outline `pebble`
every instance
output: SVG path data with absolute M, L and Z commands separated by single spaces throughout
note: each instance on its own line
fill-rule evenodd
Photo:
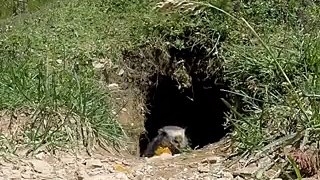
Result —
M 89 176 L 84 169 L 78 169 L 75 173 L 77 177 L 78 180 L 85 180 L 91 178 Z
M 241 169 L 237 170 L 233 172 L 233 175 L 245 175 L 250 176 L 254 175 L 257 171 L 258 169 L 259 171 L 259 167 L 255 165 L 252 165 L 245 167 Z
M 65 157 L 67 158 L 61 158 L 60 161 L 65 165 L 67 165 L 75 163 L 75 159 L 70 157 Z
M 45 174 L 49 174 L 51 173 L 53 169 L 51 165 L 44 161 L 40 160 L 33 159 L 35 160 L 30 160 L 29 162 L 35 171 L 39 173 Z
M 90 159 L 85 161 L 86 167 L 86 168 L 90 169 L 101 168 L 103 167 L 103 165 L 101 161 L 97 159 Z
M 41 152 L 37 154 L 36 153 L 35 158 L 39 160 L 43 160 L 45 158 L 46 154 L 43 152 Z
M 204 163 L 213 164 L 218 162 L 222 160 L 219 160 L 222 158 L 216 157 L 208 157 L 210 158 L 206 158 L 201 161 L 201 163 Z
M 198 171 L 201 173 L 208 173 L 210 171 L 209 167 L 201 166 L 199 168 L 198 166 Z

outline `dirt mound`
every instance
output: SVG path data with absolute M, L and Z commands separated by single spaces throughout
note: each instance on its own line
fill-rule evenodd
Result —
M 120 80 L 123 88 L 127 90 L 126 93 L 131 94 L 133 99 L 126 101 L 132 101 L 139 105 L 131 109 L 134 114 L 139 114 L 138 123 L 144 127 L 144 130 L 139 132 L 140 137 L 139 142 L 140 153 L 144 151 L 148 142 L 157 135 L 157 130 L 162 127 L 168 125 L 174 125 L 186 128 L 186 132 L 190 139 L 192 149 L 203 146 L 217 141 L 224 136 L 229 131 L 225 127 L 225 113 L 229 110 L 221 100 L 229 98 L 223 89 L 228 90 L 228 86 L 223 77 L 223 61 L 219 56 L 220 43 L 226 38 L 216 33 L 212 39 L 213 40 L 199 41 L 199 29 L 186 29 L 181 35 L 169 36 L 164 37 L 168 43 L 162 44 L 155 42 L 149 42 L 135 49 L 128 49 L 123 52 L 123 60 L 121 64 L 122 71 Z M 121 96 L 129 97 L 126 94 Z

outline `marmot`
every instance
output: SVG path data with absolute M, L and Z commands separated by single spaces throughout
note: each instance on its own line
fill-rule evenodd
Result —
M 188 140 L 185 133 L 185 129 L 177 126 L 165 126 L 158 130 L 158 134 L 148 145 L 143 155 L 145 157 L 151 157 L 155 155 L 155 151 L 160 147 L 168 147 L 172 153 L 172 154 L 176 154 L 181 152 L 181 149 L 186 148 L 188 145 Z

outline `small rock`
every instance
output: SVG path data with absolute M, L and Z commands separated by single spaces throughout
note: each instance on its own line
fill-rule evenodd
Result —
M 104 173 L 104 170 L 100 168 L 95 168 L 97 169 L 90 169 L 92 170 L 87 172 L 87 174 L 90 176 L 94 176 L 99 175 Z
M 265 166 L 270 164 L 271 162 L 272 164 L 272 159 L 268 156 L 261 158 L 258 163 L 258 167 L 262 168 L 265 167 Z
M 2 167 L 0 172 L 2 173 L 0 174 L 9 175 L 11 174 L 11 169 L 6 167 L 3 168 Z
M 78 169 L 75 173 L 78 180 L 86 180 L 90 178 L 88 174 L 86 173 L 84 169 Z
M 120 109 L 124 112 L 126 112 L 128 110 L 125 108 Z
M 187 172 L 188 170 L 188 168 L 184 168 L 184 170 L 182 171 Z
M 116 160 L 113 161 L 117 164 L 123 164 L 122 161 Z
M 39 160 L 43 160 L 45 158 L 46 154 L 43 152 L 41 152 L 37 154 L 36 153 L 35 158 Z
M 210 171 L 209 167 L 200 166 L 199 168 L 198 166 L 198 171 L 201 173 L 208 173 Z
M 21 172 L 21 177 L 24 179 L 33 179 L 34 177 L 33 172 L 29 170 L 26 171 L 25 170 L 22 174 Z
M 255 165 L 250 165 L 246 167 L 235 171 L 234 170 L 233 175 L 238 176 L 244 175 L 247 176 L 251 176 L 255 174 L 259 168 Z
M 228 172 L 222 172 L 222 174 L 224 178 L 228 178 L 233 179 L 233 177 L 232 173 Z
M 212 164 L 217 163 L 220 159 L 220 157 L 208 157 L 210 158 L 206 158 L 201 161 L 201 163 L 205 163 Z
M 122 69 L 120 69 L 118 73 L 119 76 L 123 75 L 125 71 Z
M 32 166 L 35 171 L 39 173 L 45 174 L 49 174 L 51 173 L 53 169 L 51 165 L 44 161 L 40 160 L 30 160 L 29 162 Z
M 73 164 L 75 161 L 75 159 L 70 157 L 69 157 L 65 158 L 61 158 L 61 160 L 59 161 L 63 162 L 64 166 L 65 165 Z
M 191 168 L 195 168 L 198 167 L 198 163 L 192 162 L 194 163 L 190 163 L 188 166 Z
M 244 180 L 242 177 L 238 176 L 237 176 L 233 179 L 238 180 Z
M 57 59 L 56 61 L 59 65 L 60 64 L 63 62 L 61 59 Z
M 128 180 L 128 178 L 126 174 L 124 173 L 116 173 L 115 177 L 114 175 L 115 178 L 114 179 L 124 180 Z
M 9 179 L 20 179 L 21 178 L 21 174 L 20 171 L 16 170 L 12 170 L 11 175 Z
M 96 69 L 100 69 L 104 67 L 104 63 L 97 61 L 93 61 L 95 62 L 92 62 L 93 67 Z
M 56 173 L 57 177 L 62 179 L 64 179 L 62 178 L 66 176 L 66 172 L 65 169 L 59 169 L 61 170 L 57 170 Z
M 103 168 L 106 172 L 111 173 L 112 173 L 116 172 L 113 166 L 109 165 L 111 164 L 104 163 L 104 167 Z
M 21 168 L 19 166 L 15 165 L 13 165 L 12 170 L 19 170 Z
M 86 166 L 88 169 L 101 168 L 103 167 L 103 165 L 101 161 L 97 159 L 89 159 L 91 160 L 86 160 L 85 162 Z
M 264 173 L 265 176 L 269 179 L 274 179 L 278 177 L 280 175 L 281 171 L 279 171 L 281 170 L 277 171 L 273 169 L 270 169 L 265 172 Z
M 115 90 L 119 89 L 119 85 L 115 83 L 111 83 L 113 84 L 109 84 L 107 87 L 110 89 L 108 90 Z

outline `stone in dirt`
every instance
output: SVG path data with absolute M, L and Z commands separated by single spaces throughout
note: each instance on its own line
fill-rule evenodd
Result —
M 90 178 L 89 176 L 84 169 L 78 169 L 75 173 L 76 176 L 78 180 L 86 180 Z
M 9 179 L 20 179 L 21 177 L 20 171 L 16 170 L 12 170 L 11 175 Z
M 198 171 L 201 173 L 206 173 L 210 172 L 210 171 L 209 167 L 204 166 L 200 166 L 199 168 L 198 166 Z
M 86 160 L 85 163 L 87 168 L 91 169 L 98 168 L 102 168 L 103 166 L 102 162 L 100 160 L 96 159 L 88 159 L 90 160 Z
M 70 157 L 65 157 L 67 158 L 61 158 L 61 160 L 59 161 L 63 162 L 64 165 L 67 165 L 75 163 L 75 159 Z
M 270 169 L 266 171 L 265 170 L 264 175 L 269 179 L 274 179 L 278 177 L 280 175 L 281 171 L 279 171 L 281 170 L 277 171 L 273 169 Z
M 26 171 L 25 171 L 21 173 L 21 177 L 25 179 L 33 179 L 34 177 L 34 175 L 32 171 L 28 170 Z
M 128 178 L 126 174 L 124 173 L 116 173 L 114 177 L 114 179 L 127 180 Z
M 209 157 L 204 159 L 200 162 L 203 163 L 213 164 L 221 161 L 221 158 L 219 157 Z
M 244 180 L 242 177 L 238 176 L 233 179 L 237 180 Z
M 39 160 L 43 160 L 45 158 L 46 154 L 43 152 L 41 152 L 37 154 L 36 153 L 35 158 Z
M 84 180 L 110 180 L 108 179 L 113 180 L 113 179 L 120 180 L 127 180 L 129 179 L 126 174 L 122 173 L 113 173 L 111 174 L 101 174 L 94 176 L 92 176 L 84 178 Z
M 30 160 L 29 162 L 35 171 L 39 173 L 45 174 L 49 174 L 51 173 L 53 169 L 51 165 L 44 161 L 40 160 L 33 159 L 35 160 Z
M 66 169 L 61 169 L 56 171 L 57 178 L 63 179 L 63 176 L 64 178 L 67 174 L 65 170 Z
M 228 172 L 222 172 L 223 177 L 226 178 L 233 179 L 233 177 L 232 173 Z
M 107 86 L 109 90 L 115 90 L 119 89 L 119 85 L 115 83 L 111 83 L 113 84 L 110 84 Z
M 259 169 L 259 167 L 254 164 L 253 164 L 251 165 L 250 165 L 241 169 L 237 170 L 233 172 L 233 175 L 238 176 L 244 175 L 245 176 L 253 176 Z

